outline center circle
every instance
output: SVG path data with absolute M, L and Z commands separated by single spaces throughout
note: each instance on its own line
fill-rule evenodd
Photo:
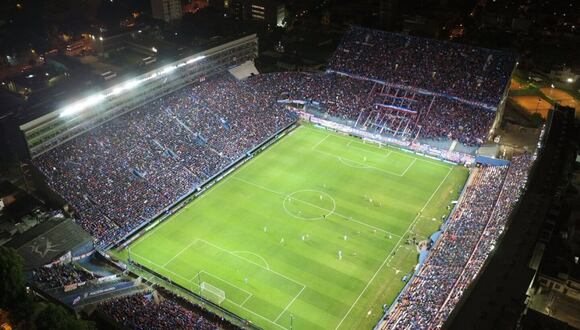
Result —
M 292 193 L 286 196 L 283 202 L 284 210 L 290 215 L 298 219 L 310 221 L 322 220 L 332 214 L 336 208 L 336 203 L 333 197 L 324 191 L 307 189 L 305 190 L 300 190 Z

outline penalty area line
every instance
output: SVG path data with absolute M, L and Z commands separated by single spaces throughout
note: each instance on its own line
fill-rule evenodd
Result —
M 395 246 L 391 250 L 380 266 L 368 282 L 362 291 L 354 302 L 336 327 L 335 330 L 339 328 L 350 313 L 354 307 L 370 286 L 378 274 L 389 261 L 393 257 L 392 252 L 399 247 L 405 235 L 412 229 L 414 225 L 418 220 L 422 212 L 427 206 L 431 201 L 437 192 L 442 186 L 452 172 L 453 168 L 449 168 L 449 170 L 447 174 L 439 184 L 435 190 L 427 201 L 421 209 L 419 213 L 408 227 L 404 234 L 400 237 Z

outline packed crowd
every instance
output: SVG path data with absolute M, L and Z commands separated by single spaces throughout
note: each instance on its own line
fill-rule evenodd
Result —
M 357 27 L 352 27 L 345 35 L 342 41 L 329 63 L 329 69 L 336 71 L 382 81 L 444 94 L 490 105 L 496 107 L 508 84 L 511 73 L 515 66 L 516 58 L 513 54 L 443 41 L 416 37 Z
M 455 139 L 467 145 L 478 145 L 484 142 L 495 113 L 451 98 L 420 93 L 416 90 L 389 87 L 370 81 L 332 73 L 311 73 L 287 72 L 252 76 L 241 82 L 226 74 L 221 74 L 202 83 L 187 87 L 149 103 L 41 155 L 35 161 L 51 187 L 73 206 L 80 224 L 104 246 L 117 241 L 147 220 L 161 213 L 170 205 L 276 132 L 295 120 L 295 116 L 277 100 L 302 100 L 324 115 L 356 123 L 365 129 L 377 132 L 392 132 L 403 129 L 408 137 L 426 139 Z M 407 109 L 403 116 L 398 109 Z
M 286 72 L 260 75 L 249 78 L 249 83 L 281 98 L 304 101 L 310 104 L 316 103 L 316 108 L 324 114 L 341 120 L 346 120 L 377 132 L 390 132 L 397 136 L 398 131 L 406 128 L 406 135 L 412 138 L 431 139 L 435 140 L 446 139 L 453 139 L 470 146 L 481 145 L 485 140 L 495 117 L 495 112 L 451 98 L 420 93 L 413 90 L 387 86 L 369 81 L 331 73 L 322 74 Z
M 147 220 L 162 212 L 167 207 L 275 133 L 296 120 L 296 116 L 278 105 L 274 96 L 257 89 L 251 84 L 236 80 L 226 75 L 220 75 L 198 85 L 187 87 L 147 104 L 43 154 L 34 160 L 51 187 L 73 206 L 79 222 L 98 242 L 106 245 L 119 239 Z
M 396 302 L 387 319 L 382 325 L 382 329 L 404 328 L 420 329 L 433 328 L 441 328 L 466 289 L 479 272 L 493 249 L 505 227 L 508 219 L 526 184 L 526 178 L 533 160 L 530 154 L 515 156 L 509 167 L 482 167 L 476 170 L 471 183 L 466 188 L 461 201 L 448 221 L 446 230 L 436 243 L 428 258 Z
M 112 299 L 99 304 L 98 310 L 120 326 L 122 328 L 138 330 L 171 329 L 188 329 L 207 330 L 222 329 L 220 322 L 213 321 L 190 309 L 186 308 L 175 300 L 173 296 L 166 296 L 156 295 L 151 292 L 145 292 L 132 295 L 121 298 Z
M 418 131 L 420 138 L 437 140 L 442 139 L 449 139 L 456 140 L 468 146 L 477 146 L 483 144 L 493 123 L 496 113 L 488 110 L 483 109 L 452 99 L 441 97 L 434 97 L 432 102 L 424 114 L 420 116 L 415 129 Z
M 80 283 L 95 279 L 96 277 L 92 274 L 81 269 L 76 268 L 71 264 L 65 264 L 61 265 L 54 265 L 50 267 L 39 267 L 32 270 L 32 280 L 42 286 L 48 288 L 55 288 L 67 285 Z

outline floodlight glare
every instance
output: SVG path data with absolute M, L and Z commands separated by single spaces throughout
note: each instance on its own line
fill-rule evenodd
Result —
M 195 58 L 187 60 L 186 63 L 187 64 L 191 64 L 200 60 L 204 59 L 206 57 L 203 55 L 201 56 L 199 56 Z
M 62 117 L 64 117 L 72 115 L 82 110 L 83 108 L 81 102 L 77 102 L 79 103 L 73 104 L 67 107 L 61 112 L 59 116 Z
M 116 87 L 111 91 L 110 95 L 117 95 L 124 91 L 124 88 L 122 87 Z
M 124 89 L 130 90 L 136 87 L 140 84 L 140 81 L 136 80 L 129 80 L 131 81 L 126 82 L 124 86 Z
M 101 102 L 101 101 L 105 99 L 105 95 L 101 94 L 96 94 L 87 98 L 84 102 L 84 107 L 92 106 L 97 104 Z
M 170 66 L 163 68 L 160 72 L 160 74 L 167 74 L 175 70 L 177 68 L 174 66 Z
M 87 107 L 94 106 L 102 101 L 107 97 L 103 94 L 95 94 L 85 99 L 75 103 L 67 107 L 63 110 L 59 116 L 62 117 L 69 116 L 77 113 L 87 108 Z

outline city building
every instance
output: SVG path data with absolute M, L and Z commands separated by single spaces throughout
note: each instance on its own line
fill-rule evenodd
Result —
M 579 74 L 570 68 L 568 67 L 563 66 L 559 66 L 551 69 L 548 76 L 553 80 L 557 80 L 563 82 L 571 83 L 575 83 L 578 79 L 579 78 Z
M 180 0 L 151 0 L 152 15 L 156 19 L 162 20 L 166 22 L 169 22 L 181 19 L 182 15 L 182 9 Z
M 281 27 L 285 26 L 286 8 L 282 1 L 274 0 L 216 0 L 209 2 L 209 5 L 214 8 L 224 10 L 227 15 L 239 20 L 260 22 L 267 25 Z

